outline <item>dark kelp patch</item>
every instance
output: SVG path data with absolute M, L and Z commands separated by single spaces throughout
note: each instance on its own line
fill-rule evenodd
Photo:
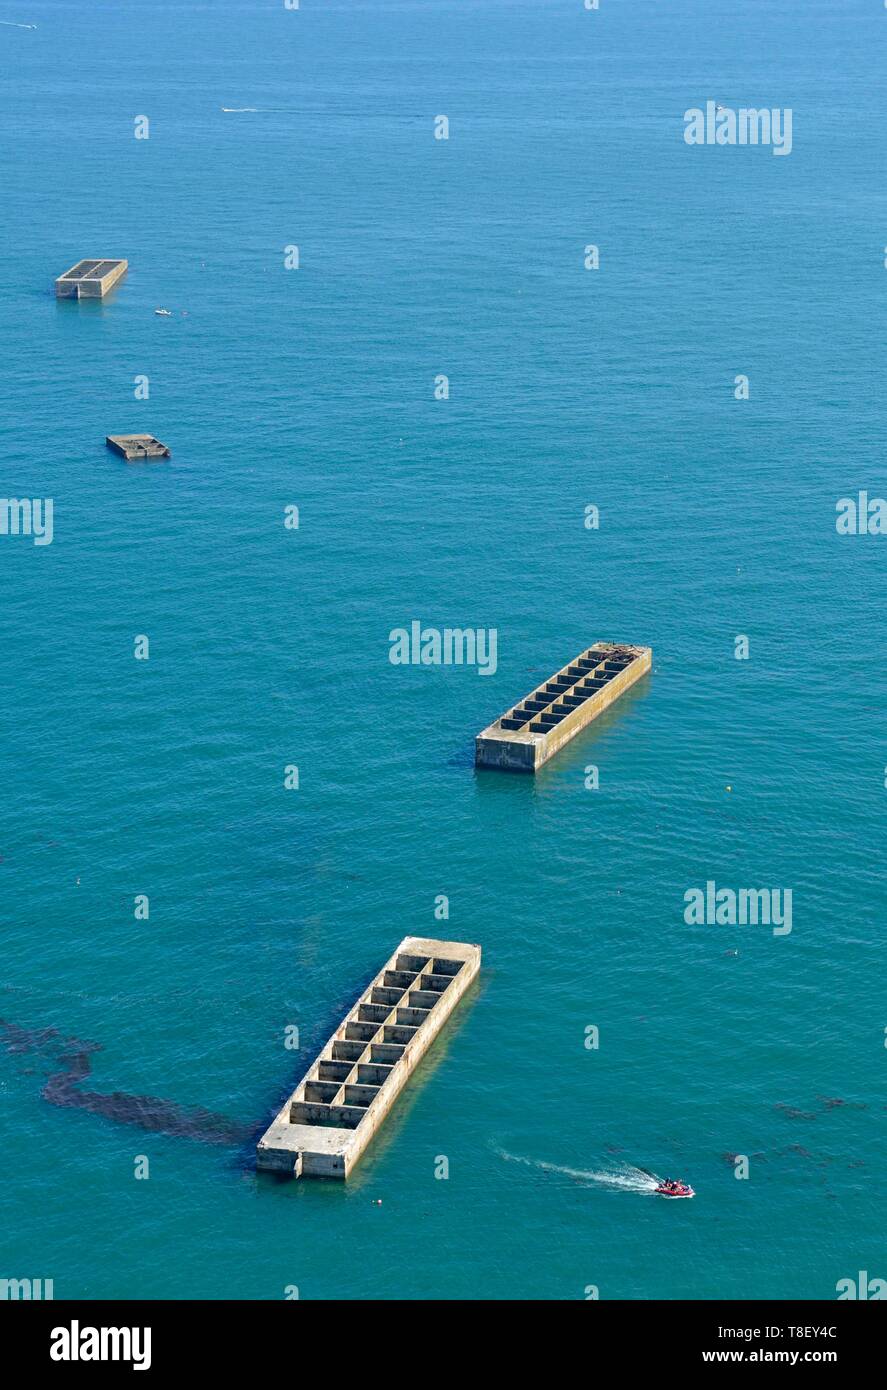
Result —
M 118 1123 L 133 1125 L 148 1131 L 215 1144 L 242 1145 L 252 1137 L 253 1130 L 224 1116 L 199 1107 L 186 1107 L 158 1097 L 121 1092 L 107 1094 L 80 1089 L 92 1072 L 90 1057 L 103 1049 L 101 1044 L 61 1035 L 56 1028 L 28 1029 L 0 1019 L 0 1042 L 9 1054 L 19 1056 L 36 1053 L 56 1066 L 41 1089 L 41 1097 L 55 1106 L 80 1109 Z

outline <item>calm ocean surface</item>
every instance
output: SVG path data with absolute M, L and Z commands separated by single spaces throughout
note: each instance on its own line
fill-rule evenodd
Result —
M 27 1033 L 0 1054 L 0 1277 L 54 1278 L 56 1298 L 280 1298 L 507 1299 L 656 1298 L 828 1298 L 860 1269 L 885 1276 L 884 846 L 887 749 L 883 538 L 835 533 L 836 499 L 884 489 L 887 13 L 864 1 L 603 0 L 597 13 L 575 0 L 410 0 L 283 3 L 5 0 L 0 7 L 0 150 L 5 252 L 0 288 L 0 493 L 54 499 L 54 543 L 0 536 L 3 776 L 0 803 L 0 1017 Z M 251 1143 L 363 986 L 406 933 L 480 941 L 483 979 L 347 1186 L 257 1180 Z M 534 779 L 473 771 L 473 734 L 596 637 L 651 644 L 654 672 Z M 40 1098 L 67 1038 L 94 1045 L 81 1092 L 113 1097 L 124 1121 L 142 1095 L 226 1117 L 244 1139 L 209 1146 Z M 682 113 L 706 102 L 793 108 L 793 152 L 686 146 Z M 498 630 L 497 673 L 390 665 L 388 631 L 411 622 Z M 707 882 L 793 890 L 793 929 L 684 925 L 684 892 Z M 56 302 L 52 280 L 79 257 L 128 256 L 129 275 L 103 303 Z M 692 1181 L 698 1198 L 677 1208 L 597 1177 L 638 1165 Z M 171 463 L 130 468 L 103 448 L 105 434 L 143 430 L 171 444 Z M 150 661 L 133 660 L 135 635 L 150 635 Z M 750 1156 L 749 1180 L 736 1181 L 731 1154 Z M 287 1024 L 301 1028 L 299 1055 L 282 1046 Z M 299 764 L 300 791 L 283 790 L 286 764 Z M 137 893 L 150 895 L 150 921 L 134 920 Z M 582 267 L 588 243 L 600 245 L 600 271 Z M 449 922 L 434 921 L 435 895 L 450 897 Z M 436 374 L 450 377 L 450 400 L 433 399 Z M 133 139 L 135 116 L 150 117 L 150 140 Z M 449 141 L 432 137 L 437 114 L 450 117 Z

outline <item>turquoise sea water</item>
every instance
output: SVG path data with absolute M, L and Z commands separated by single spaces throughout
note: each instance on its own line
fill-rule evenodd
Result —
M 0 493 L 54 499 L 53 544 L 0 535 L 3 783 L 0 801 L 0 1018 L 58 1038 L 0 1053 L 0 1277 L 54 1278 L 56 1298 L 279 1298 L 294 1284 L 304 1299 L 585 1298 L 833 1298 L 838 1279 L 884 1270 L 885 639 L 882 537 L 836 534 L 836 499 L 884 489 L 885 12 L 861 0 L 762 3 L 520 0 L 188 4 L 3 0 L 0 153 L 6 252 L 0 287 Z M 405 934 L 446 935 L 483 944 L 483 979 L 347 1187 L 256 1179 L 249 1135 L 261 1129 L 359 991 Z M 597 637 L 651 644 L 655 671 L 534 779 L 473 771 L 473 734 Z M 156 1098 L 226 1116 L 246 1138 L 210 1146 L 41 1099 L 61 1037 L 96 1043 L 85 1091 Z M 682 113 L 707 101 L 793 109 L 793 150 L 687 147 Z M 412 621 L 498 630 L 497 673 L 389 664 L 388 631 Z M 707 882 L 793 890 L 793 930 L 685 925 L 683 893 Z M 54 276 L 90 255 L 128 256 L 128 278 L 101 304 L 56 302 Z M 634 1164 L 690 1180 L 698 1199 L 674 1205 L 600 1179 Z M 141 429 L 172 445 L 170 464 L 130 468 L 104 450 L 104 435 Z M 750 1178 L 737 1182 L 729 1154 L 750 1156 Z M 282 1046 L 287 1024 L 301 1028 L 299 1055 Z M 133 660 L 135 635 L 150 636 L 150 661 Z M 150 921 L 134 920 L 137 893 L 150 895 Z M 600 271 L 582 267 L 587 244 L 600 245 Z M 450 897 L 449 922 L 433 919 L 435 895 Z M 283 790 L 288 763 L 299 764 L 300 791 Z M 133 139 L 135 116 L 149 116 L 150 140 Z M 437 374 L 450 377 L 450 400 L 433 399 Z M 738 373 L 749 375 L 750 400 L 733 399 Z

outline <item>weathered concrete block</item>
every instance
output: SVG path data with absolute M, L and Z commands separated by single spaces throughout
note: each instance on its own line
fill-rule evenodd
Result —
M 407 936 L 355 1004 L 257 1144 L 257 1168 L 293 1175 L 345 1179 L 389 1112 L 404 1084 L 478 973 L 482 954 L 479 945 Z
M 57 297 L 103 297 L 121 279 L 128 267 L 128 261 L 124 259 L 84 259 L 77 263 L 56 280 L 55 284 Z
M 135 434 L 124 436 L 106 436 L 106 445 L 128 461 L 167 458 L 171 456 L 171 450 L 154 437 L 148 434 Z
M 533 773 L 652 667 L 652 651 L 649 647 L 597 642 L 476 736 L 475 766 Z

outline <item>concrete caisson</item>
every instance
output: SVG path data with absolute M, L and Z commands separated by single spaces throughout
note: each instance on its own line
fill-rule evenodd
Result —
M 257 1168 L 297 1177 L 347 1178 L 418 1063 L 478 973 L 482 951 L 478 945 L 425 938 L 407 937 L 354 1005 L 257 1144 Z
M 128 261 L 124 259 L 83 259 L 55 280 L 56 296 L 68 298 L 103 298 L 122 277 L 128 268 Z
M 475 766 L 533 773 L 652 667 L 652 651 L 649 647 L 603 642 L 597 642 L 476 736 Z

